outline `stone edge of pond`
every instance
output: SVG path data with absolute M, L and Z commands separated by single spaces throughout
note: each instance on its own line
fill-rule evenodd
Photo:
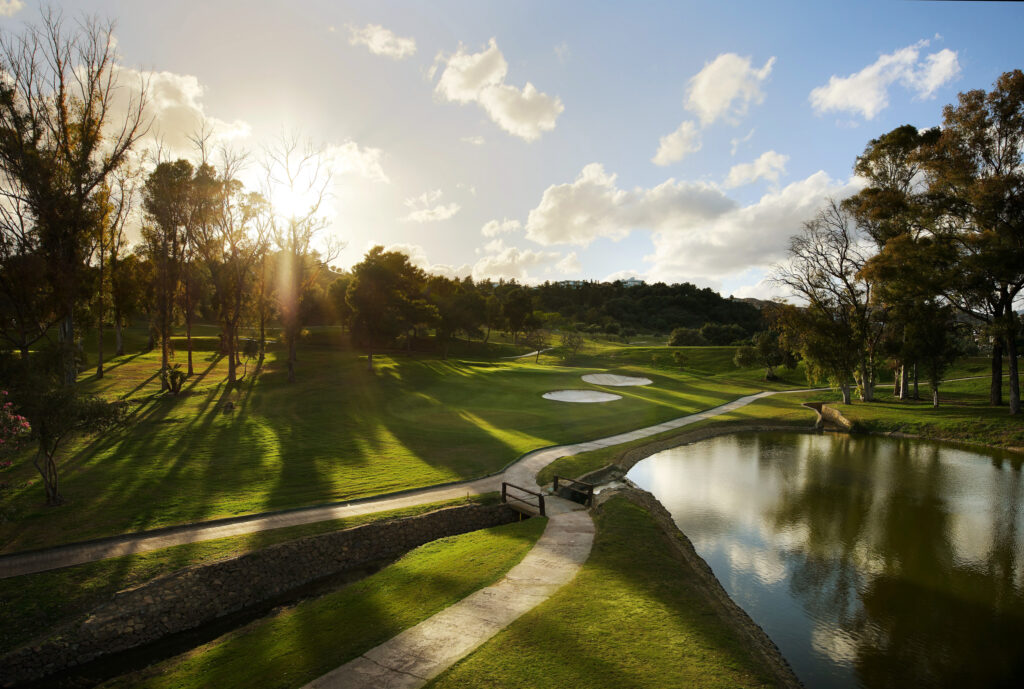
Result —
M 647 511 L 666 537 L 673 551 L 694 574 L 697 583 L 714 609 L 719 613 L 720 618 L 739 638 L 772 681 L 778 686 L 787 689 L 803 689 L 804 687 L 776 645 L 762 628 L 739 606 L 732 600 L 704 559 L 697 553 L 690 540 L 677 526 L 668 511 L 654 495 L 633 485 L 602 492 L 595 500 L 595 509 L 613 496 L 622 496 Z

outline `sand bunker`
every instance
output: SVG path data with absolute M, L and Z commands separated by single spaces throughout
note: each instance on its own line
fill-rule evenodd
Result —
M 566 402 L 581 403 L 599 403 L 608 402 L 621 399 L 620 395 L 590 390 L 577 389 L 573 390 L 560 390 L 544 393 L 543 397 L 547 399 Z
M 644 377 L 636 377 L 611 374 L 589 374 L 582 376 L 583 381 L 593 384 L 605 386 L 635 386 L 650 385 L 653 381 Z

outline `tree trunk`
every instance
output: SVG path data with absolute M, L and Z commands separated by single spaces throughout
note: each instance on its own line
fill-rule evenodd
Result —
M 933 408 L 939 408 L 939 397 L 938 384 L 934 383 L 932 386 L 932 404 Z
M 844 382 L 840 386 L 842 397 L 842 402 L 845 406 L 851 404 L 851 392 L 849 383 Z
M 909 398 L 909 393 L 910 371 L 908 366 L 905 364 L 901 367 L 900 388 L 899 397 L 901 400 L 905 400 Z
M 295 364 L 296 358 L 295 354 L 296 348 L 296 339 L 294 333 L 289 333 L 288 340 L 288 346 L 287 379 L 289 383 L 293 383 L 296 381 L 295 372 Z
M 873 401 L 873 395 L 872 384 L 868 376 L 868 371 L 869 367 L 866 361 L 862 360 L 860 363 L 859 375 L 860 379 L 860 396 L 863 402 L 869 402 Z
M 486 334 L 483 340 L 483 344 L 485 344 L 488 342 L 491 330 L 491 326 L 489 325 L 488 324 Z
M 261 367 L 264 361 L 265 353 L 265 314 L 261 308 L 259 327 L 258 363 L 257 368 Z
M 901 373 L 901 368 L 898 364 L 894 369 L 894 374 L 893 397 L 899 397 L 899 384 Z
M 234 339 L 231 334 L 231 324 L 225 321 L 224 328 L 225 339 L 227 343 L 228 369 L 228 383 L 229 387 L 234 385 L 236 381 L 236 363 L 233 350 L 234 344 Z
M 41 449 L 37 452 L 34 462 L 35 466 L 42 477 L 47 506 L 59 506 L 65 502 L 59 491 L 59 487 L 57 469 L 56 463 L 53 457 Z
M 998 340 L 993 343 L 991 366 L 990 405 L 999 407 L 1002 403 L 1002 342 Z
M 103 325 L 104 317 L 104 290 L 103 286 L 104 264 L 104 248 L 101 241 L 99 256 L 99 275 L 98 304 L 98 342 L 97 359 L 96 378 L 101 379 L 104 373 L 103 369 L 104 359 Z
M 1016 337 L 1016 328 L 1011 326 L 1006 338 L 1006 347 L 1008 359 L 1009 377 L 1009 411 L 1010 415 L 1018 415 L 1021 411 L 1020 391 L 1019 382 Z
M 115 309 L 115 341 L 116 345 L 115 352 L 115 356 L 123 356 L 124 352 L 123 337 L 123 327 L 119 310 Z
M 194 373 L 193 364 L 193 351 L 191 335 L 192 321 L 192 309 L 188 308 L 186 312 L 186 323 L 187 355 L 187 376 L 192 377 Z
M 68 386 L 74 386 L 77 378 L 77 366 L 74 336 L 74 319 L 70 307 L 59 328 L 59 339 L 61 343 L 63 372 L 64 385 Z

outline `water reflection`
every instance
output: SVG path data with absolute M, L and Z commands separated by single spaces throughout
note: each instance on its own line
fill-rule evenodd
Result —
M 732 596 L 772 637 L 808 687 L 1024 686 L 1024 546 L 1022 542 L 1022 479 L 1020 456 L 973 451 L 926 442 L 885 438 L 767 433 L 721 437 L 654 455 L 635 466 L 628 477 L 657 495 Z

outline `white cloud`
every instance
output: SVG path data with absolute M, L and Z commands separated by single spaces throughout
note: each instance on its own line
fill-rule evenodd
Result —
M 423 247 L 414 244 L 404 243 L 395 243 L 385 247 L 385 251 L 398 251 L 408 256 L 411 263 L 429 274 L 440 275 L 450 278 L 462 278 L 471 274 L 473 268 L 468 264 L 463 264 L 459 266 L 453 266 L 445 264 L 434 264 L 430 262 Z
M 921 50 L 929 45 L 929 40 L 922 40 L 915 44 L 881 56 L 875 62 L 859 71 L 846 77 L 832 76 L 827 84 L 811 90 L 809 99 L 815 111 L 819 114 L 830 111 L 858 113 L 868 120 L 872 119 L 889 104 L 889 89 L 894 83 L 899 83 L 920 98 L 931 97 L 937 89 L 959 77 L 960 69 L 957 53 L 948 49 L 944 49 L 921 58 Z
M 399 60 L 412 56 L 416 51 L 415 39 L 399 37 L 389 30 L 379 25 L 371 24 L 361 28 L 350 25 L 346 26 L 350 32 L 349 41 L 351 45 L 365 45 L 374 54 L 388 57 Z
M 562 64 L 564 64 L 568 58 L 570 54 L 570 49 L 566 41 L 562 41 L 554 47 L 554 51 L 557 57 Z
M 764 95 L 760 87 L 770 74 L 775 61 L 773 56 L 759 69 L 752 67 L 750 57 L 745 58 L 733 53 L 726 53 L 718 56 L 690 80 L 685 107 L 699 117 L 702 125 L 706 126 L 722 117 L 734 123 L 745 115 L 751 103 L 756 105 L 763 102 Z
M 582 273 L 582 266 L 575 251 L 571 252 L 562 258 L 555 266 L 555 270 L 562 274 L 570 275 Z
M 708 184 L 680 182 L 671 179 L 651 189 L 622 190 L 616 186 L 616 176 L 607 174 L 601 164 L 593 163 L 586 166 L 574 182 L 551 186 L 546 189 L 538 206 L 530 211 L 526 227 L 526 237 L 543 245 L 562 243 L 585 245 L 600 237 L 616 240 L 626 237 L 633 229 L 665 230 L 716 217 L 736 205 L 719 190 Z
M 748 134 L 743 137 L 732 138 L 730 141 L 730 154 L 735 157 L 740 145 L 749 142 L 752 138 L 755 132 L 755 128 L 752 128 L 748 133 Z
M 332 172 L 337 175 L 353 173 L 372 181 L 387 183 L 391 182 L 381 166 L 382 153 L 380 149 L 367 147 L 360 147 L 356 142 L 349 140 L 342 144 L 329 145 L 324 152 L 324 156 L 329 162 Z
M 461 140 L 462 141 L 469 144 L 478 146 L 484 144 L 485 140 L 483 136 L 476 135 L 478 136 L 470 136 L 462 137 Z
M 249 137 L 252 128 L 246 121 L 236 119 L 230 122 L 208 115 L 202 102 L 204 90 L 197 77 L 166 72 L 149 72 L 119 67 L 117 73 L 117 89 L 112 103 L 111 122 L 123 121 L 131 102 L 137 102 L 145 83 L 148 100 L 145 115 L 152 123 L 144 142 L 152 145 L 159 140 L 168 155 L 186 155 L 192 153 L 194 145 L 189 138 L 205 128 L 213 134 L 213 144 Z
M 20 11 L 24 6 L 24 2 L 21 0 L 0 0 L 0 16 L 10 17 Z
M 657 152 L 651 160 L 657 165 L 664 166 L 680 160 L 689 153 L 698 151 L 701 147 L 698 131 L 694 121 L 683 121 L 675 131 L 660 138 Z
M 460 204 L 453 202 L 446 205 L 439 203 L 443 192 L 439 189 L 430 192 L 426 192 L 419 196 L 406 199 L 403 204 L 410 209 L 410 213 L 399 219 L 404 221 L 419 222 L 433 222 L 451 219 L 461 208 Z
M 494 237 L 500 234 L 505 234 L 515 232 L 522 229 L 522 225 L 518 220 L 505 218 L 501 221 L 495 220 L 491 220 L 482 227 L 481 234 L 486 237 Z
M 724 184 L 725 188 L 732 188 L 751 183 L 759 179 L 766 179 L 774 183 L 778 183 L 780 175 L 785 173 L 785 166 L 790 157 L 771 150 L 764 153 L 751 163 L 744 163 L 733 166 L 730 170 Z
M 560 253 L 530 250 L 505 245 L 502 240 L 498 239 L 489 243 L 485 249 L 486 254 L 477 261 L 472 270 L 472 275 L 475 280 L 486 279 L 515 279 L 522 282 L 533 282 L 537 280 L 529 274 L 530 269 L 552 263 L 560 258 Z
M 786 291 L 768 278 L 761 278 L 756 283 L 740 287 L 734 290 L 732 296 L 739 298 L 753 298 L 763 300 L 773 300 L 777 298 L 783 298 L 787 296 Z
M 676 282 L 701 278 L 718 280 L 757 267 L 765 268 L 785 257 L 790 237 L 798 231 L 802 223 L 812 217 L 827 197 L 841 198 L 852 194 L 862 186 L 857 178 L 842 182 L 831 179 L 825 172 L 820 171 L 805 179 L 764 195 L 756 203 L 731 209 L 709 220 L 692 222 L 669 230 L 656 231 L 652 237 L 654 252 L 645 258 L 652 265 L 647 274 L 650 281 Z
M 439 59 L 445 66 L 434 92 L 450 101 L 466 104 L 476 102 L 484 109 L 495 123 L 509 133 L 529 141 L 538 139 L 542 132 L 554 129 L 558 117 L 565 108 L 559 99 L 540 92 L 528 81 L 522 89 L 505 83 L 508 70 L 508 65 L 493 37 L 486 48 L 479 53 L 468 53 L 463 45 L 455 53 L 446 59 Z M 437 61 L 431 71 L 431 79 L 436 69 Z

